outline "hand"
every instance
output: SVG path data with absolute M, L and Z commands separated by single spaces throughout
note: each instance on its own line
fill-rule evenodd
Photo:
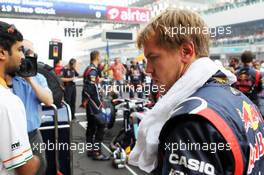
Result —
M 105 79 L 103 78 L 99 78 L 98 81 L 100 83 Z
M 72 80 L 73 82 L 77 81 L 78 77 L 73 77 Z
M 29 83 L 31 83 L 33 81 L 33 77 L 22 77 Z

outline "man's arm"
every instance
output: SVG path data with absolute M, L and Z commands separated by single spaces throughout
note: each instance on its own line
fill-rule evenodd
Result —
M 19 175 L 35 175 L 40 165 L 40 161 L 38 157 L 36 156 L 34 156 L 26 162 L 27 163 L 15 169 L 15 172 Z
M 124 65 L 122 63 L 122 73 L 125 74 L 126 74 L 126 69 Z
M 63 83 L 64 82 L 71 82 L 75 80 L 75 78 L 76 80 L 79 75 L 77 71 L 75 69 L 74 71 L 74 75 L 75 73 L 74 77 L 67 77 L 67 70 L 69 69 L 64 69 L 66 68 L 62 69 L 62 76 L 60 77 Z
M 170 132 L 167 137 L 164 141 L 161 146 L 164 152 L 163 165 L 163 172 L 166 172 L 168 174 L 172 173 L 193 174 L 209 174 L 207 175 L 216 174 L 223 174 L 228 175 L 234 174 L 234 161 L 230 147 L 229 143 L 227 143 L 216 129 L 206 120 L 202 118 L 197 118 L 186 121 L 178 121 L 177 123 Z M 190 116 L 185 116 L 190 118 Z
M 29 141 L 28 135 L 27 135 L 25 111 L 24 106 L 18 97 L 12 99 L 12 107 L 10 104 L 11 100 L 6 102 L 5 106 L 1 106 L 0 114 L 1 118 L 0 135 L 0 142 L 1 140 L 0 149 L 0 159 L 5 169 L 8 171 L 14 170 L 18 175 L 35 175 L 40 165 L 40 161 L 39 161 L 38 157 L 33 156 Z
M 61 77 L 61 80 L 64 82 L 70 82 L 75 80 L 75 77 L 69 78 Z
M 24 78 L 26 79 L 29 84 L 30 84 L 36 95 L 39 100 L 46 105 L 49 106 L 52 104 L 53 104 L 53 99 L 52 92 L 48 89 L 47 85 L 45 85 L 46 87 L 41 86 L 41 85 L 34 80 L 33 77 L 28 77 Z M 46 81 L 45 78 L 44 80 L 40 80 L 42 81 Z M 43 84 L 47 84 L 47 82 L 46 82 Z

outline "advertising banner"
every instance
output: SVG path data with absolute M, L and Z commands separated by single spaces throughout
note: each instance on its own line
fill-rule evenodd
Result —
M 73 18 L 77 20 L 79 19 L 86 20 L 103 20 L 121 22 L 133 22 L 140 23 L 149 21 L 150 17 L 150 10 L 141 8 L 132 8 L 111 6 L 83 3 L 79 3 L 56 1 L 22 0 L 0 0 L 0 16 L 9 17 L 15 17 L 24 18 L 22 17 L 29 18 L 38 18 L 38 17 L 42 19 L 46 17 L 51 17 L 56 20 L 56 17 L 61 18 L 61 17 L 68 18 L 72 19 Z
M 0 14 L 10 15 L 27 16 L 27 17 L 34 16 L 40 16 L 45 17 L 47 16 L 73 18 L 83 18 L 92 19 L 105 20 L 106 18 L 106 6 L 102 5 L 89 4 L 81 3 L 63 2 L 53 1 L 19 0 L 0 0 Z
M 117 7 L 115 6 L 107 6 L 107 20 L 115 21 L 120 22 L 137 22 L 141 23 L 143 22 L 147 22 L 149 21 L 151 17 L 151 13 L 150 10 L 147 9 L 137 8 Z

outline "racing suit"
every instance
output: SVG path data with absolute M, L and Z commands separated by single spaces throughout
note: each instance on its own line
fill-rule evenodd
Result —
M 225 79 L 220 76 L 219 72 L 190 97 L 174 108 L 171 117 L 163 127 L 159 137 L 159 141 L 158 167 L 155 173 L 166 175 L 180 174 L 181 175 L 203 174 L 214 175 L 238 175 L 247 174 L 258 175 L 264 173 L 264 123 L 258 110 L 254 104 L 243 94 L 225 83 Z
M 236 88 L 245 94 L 251 101 L 257 105 L 259 105 L 258 97 L 258 93 L 262 90 L 262 82 L 261 80 L 263 75 L 257 70 L 252 67 L 248 66 L 244 66 L 242 67 L 236 71 L 236 75 L 238 80 L 234 85 L 235 89 Z M 245 92 L 242 91 L 244 90 Z
M 86 106 L 86 113 L 88 125 L 87 126 L 86 135 L 86 139 L 87 143 L 92 143 L 93 145 L 97 144 L 96 148 L 97 147 L 99 147 L 99 150 L 93 150 L 100 152 L 101 150 L 101 143 L 103 139 L 105 126 L 96 120 L 96 117 L 93 115 L 100 113 L 100 108 L 102 104 L 102 103 L 99 96 L 97 84 L 97 80 L 99 75 L 97 67 L 93 64 L 90 64 L 86 69 L 84 73 L 84 85 L 82 94 L 83 98 L 87 98 L 88 102 Z

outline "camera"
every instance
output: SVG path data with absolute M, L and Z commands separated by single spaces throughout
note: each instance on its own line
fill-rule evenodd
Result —
M 22 77 L 28 77 L 35 76 L 37 73 L 37 56 L 35 53 L 34 56 L 26 56 L 24 60 L 23 58 L 19 69 L 17 73 L 17 75 L 21 76 Z

